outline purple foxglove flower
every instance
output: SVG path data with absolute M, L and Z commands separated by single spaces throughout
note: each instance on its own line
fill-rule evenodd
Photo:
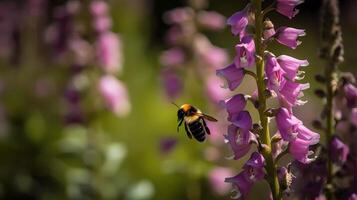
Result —
M 311 144 L 312 143 L 308 140 L 305 140 L 297 137 L 295 140 L 291 141 L 289 147 L 289 151 L 293 158 L 302 163 L 306 163 L 305 164 L 309 163 L 315 159 L 316 158 L 312 158 L 308 157 L 310 156 L 314 153 L 311 151 L 309 151 L 309 147 Z
M 266 64 L 265 71 L 267 79 L 267 87 L 271 90 L 277 91 L 280 86 L 281 83 L 284 79 L 283 75 L 285 74 L 285 73 L 278 62 L 276 57 L 273 54 L 269 53 L 265 55 L 265 62 Z
M 244 170 L 239 174 L 233 177 L 226 178 L 225 181 L 233 184 L 236 195 L 232 198 L 236 199 L 240 198 L 243 199 L 247 199 L 248 194 L 251 188 L 254 183 L 255 182 L 263 179 L 265 175 L 264 170 L 265 161 L 263 156 L 260 154 L 256 152 L 254 152 L 249 159 L 245 164 L 243 167 Z
M 351 115 L 350 120 L 353 125 L 357 127 L 357 108 L 353 108 L 351 112 Z
M 185 61 L 185 57 L 186 57 L 184 52 L 181 48 L 175 47 L 176 48 L 172 48 L 163 52 L 160 57 L 160 63 L 164 66 L 177 66 L 183 64 Z
M 178 97 L 181 93 L 183 88 L 183 84 L 181 79 L 176 73 L 171 70 L 164 70 L 161 75 L 162 77 L 162 84 L 164 85 L 166 94 L 169 99 L 174 99 Z
M 277 127 L 282 137 L 285 141 L 293 141 L 296 137 L 298 133 L 297 131 L 297 127 L 303 123 L 295 117 L 285 108 L 280 108 L 277 113 L 276 116 L 276 121 Z
M 276 11 L 285 16 L 291 19 L 292 18 L 300 11 L 294 8 L 296 7 L 296 6 L 304 2 L 302 1 L 304 0 L 277 0 L 277 4 Z
M 299 98 L 303 96 L 303 92 L 302 91 L 309 88 L 310 87 L 309 83 L 303 84 L 302 84 L 288 80 L 287 79 L 281 88 L 280 88 L 278 96 L 281 105 L 289 109 L 289 110 L 294 106 L 302 105 L 306 103 L 306 101 L 299 100 Z
M 246 130 L 250 130 L 252 127 L 252 119 L 248 111 L 242 111 L 238 113 L 232 116 L 231 116 L 230 120 L 233 124 L 241 129 Z
M 220 69 L 216 71 L 216 75 L 219 76 L 220 76 L 227 80 L 226 81 L 229 89 L 232 91 L 234 91 L 241 83 L 244 77 L 244 69 L 242 68 L 238 68 L 234 65 L 236 64 L 231 64 L 226 67 L 222 69 Z
M 209 77 L 205 80 L 206 92 L 207 94 L 214 103 L 218 103 L 218 104 L 229 95 L 229 90 L 222 90 L 224 89 L 220 88 L 221 82 L 220 78 L 214 75 L 209 75 Z
M 298 133 L 297 137 L 310 142 L 310 145 L 314 145 L 318 143 L 320 139 L 320 135 L 317 133 L 312 131 L 303 125 L 301 121 L 296 129 Z
M 331 141 L 329 150 L 330 150 L 331 159 L 335 162 L 339 164 L 342 164 L 346 162 L 348 154 L 349 154 L 349 147 L 341 141 L 338 137 L 334 136 Z
M 233 190 L 236 194 L 231 198 L 235 199 L 239 199 L 246 200 L 248 196 L 248 194 L 251 189 L 253 185 L 253 182 L 252 182 L 245 177 L 247 176 L 243 173 L 245 172 L 243 170 L 241 173 L 233 177 L 226 178 L 225 181 L 225 182 L 229 183 L 233 183 L 232 184 L 234 188 Z
M 230 189 L 230 186 L 223 181 L 225 181 L 225 177 L 228 177 L 233 176 L 233 172 L 230 168 L 222 167 L 217 167 L 215 168 L 209 172 L 208 176 L 211 187 L 217 194 L 222 196 L 228 193 Z
M 120 39 L 117 34 L 110 32 L 105 32 L 107 33 L 100 34 L 97 41 L 96 47 L 96 51 L 99 62 L 102 67 L 106 72 L 113 73 L 120 72 L 122 69 L 123 58 L 122 57 L 122 45 Z
M 109 10 L 108 4 L 104 1 L 100 0 L 94 0 L 96 1 L 92 1 L 90 5 L 90 13 L 96 17 L 100 16 L 104 16 L 108 14 L 108 10 Z
M 301 44 L 301 41 L 299 41 L 296 39 L 300 36 L 304 36 L 305 35 L 305 31 L 302 29 L 298 29 L 287 27 L 281 27 L 277 29 L 275 36 L 277 41 L 282 44 L 291 48 L 294 49 L 299 45 Z
M 228 99 L 223 102 L 221 102 L 227 111 L 228 115 L 229 115 L 228 118 L 229 122 L 231 120 L 232 116 L 237 115 L 242 111 L 243 111 L 246 105 L 247 101 L 244 95 L 242 94 L 238 94 Z
M 241 43 L 237 44 L 235 48 L 236 50 L 236 56 L 234 60 L 235 64 L 238 68 L 242 68 L 249 67 L 253 66 L 255 63 L 255 46 L 253 38 L 250 36 L 246 36 L 241 39 Z
M 357 89 L 354 85 L 350 84 L 346 84 L 344 87 L 344 91 L 347 102 L 347 106 L 350 108 L 352 108 L 356 106 L 357 106 Z
M 265 175 L 264 168 L 265 164 L 265 160 L 263 156 L 261 154 L 257 152 L 253 152 L 251 155 L 250 159 L 247 161 L 243 167 L 244 171 L 243 171 L 245 175 L 246 175 L 248 180 L 255 182 L 263 179 Z
M 164 14 L 164 21 L 168 24 L 180 24 L 187 21 L 192 20 L 193 15 L 193 11 L 192 9 L 188 7 L 183 7 L 185 8 L 177 8 L 169 11 Z
M 251 145 L 252 142 L 256 142 L 256 138 L 255 135 L 248 130 L 244 130 L 237 127 L 232 124 L 228 126 L 228 132 L 226 136 L 225 134 L 226 144 L 227 142 L 230 146 L 233 152 L 233 155 L 229 158 L 232 159 L 238 160 L 249 152 Z
M 285 72 L 284 77 L 286 77 L 291 80 L 293 80 L 297 78 L 298 72 L 300 66 L 308 66 L 309 64 L 307 60 L 300 60 L 286 55 L 282 55 L 278 57 L 277 56 L 277 61 Z
M 213 11 L 200 11 L 197 15 L 197 20 L 200 25 L 206 28 L 213 30 L 220 30 L 224 28 L 225 26 L 225 17 L 218 13 Z
M 129 113 L 130 109 L 130 103 L 128 97 L 127 91 L 125 85 L 118 80 L 113 76 L 109 75 L 105 75 L 99 80 L 98 89 L 105 102 L 107 106 L 111 111 L 119 116 L 123 116 Z
M 227 23 L 227 24 L 231 26 L 231 30 L 232 34 L 236 36 L 243 32 L 249 22 L 249 15 L 250 5 L 248 5 L 244 10 L 236 12 L 232 16 L 228 18 Z

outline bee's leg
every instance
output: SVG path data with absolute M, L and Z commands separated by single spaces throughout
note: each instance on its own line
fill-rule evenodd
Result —
M 190 132 L 187 124 L 185 123 L 184 127 L 185 126 L 186 133 L 189 138 L 192 139 L 192 136 Z
M 182 125 L 183 119 L 181 119 L 177 127 L 177 132 L 179 132 L 179 127 Z
M 206 123 L 204 119 L 202 117 L 201 120 L 204 126 L 205 132 L 208 134 L 210 134 L 210 132 L 209 128 L 208 128 Z

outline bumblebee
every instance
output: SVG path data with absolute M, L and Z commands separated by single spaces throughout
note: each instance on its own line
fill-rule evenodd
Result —
M 205 139 L 206 134 L 210 135 L 210 131 L 206 124 L 205 119 L 215 122 L 218 121 L 214 118 L 201 112 L 200 110 L 189 104 L 183 104 L 179 109 L 177 113 L 178 121 L 177 131 L 179 131 L 179 128 L 182 124 L 184 122 L 185 129 L 187 136 L 191 139 L 192 139 L 192 135 L 198 142 L 203 142 Z

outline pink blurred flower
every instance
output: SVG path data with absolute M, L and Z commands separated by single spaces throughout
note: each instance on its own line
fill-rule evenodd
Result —
M 107 106 L 111 111 L 119 116 L 123 116 L 128 114 L 130 112 L 131 106 L 129 100 L 128 94 L 125 85 L 113 76 L 111 75 L 104 75 L 99 81 L 98 88 L 99 92 L 103 98 Z
M 186 61 L 185 60 L 186 57 L 184 52 L 181 48 L 175 47 L 170 49 L 169 49 L 163 52 L 162 53 L 160 57 L 160 63 L 164 66 L 177 66 L 182 64 Z
M 221 82 L 220 78 L 214 75 L 210 75 L 206 80 L 205 82 L 206 92 L 207 94 L 214 103 L 218 103 L 223 99 L 227 98 L 228 94 L 229 96 L 229 91 L 227 90 L 222 90 L 222 88 L 220 88 Z
M 213 11 L 200 11 L 197 15 L 197 19 L 199 24 L 204 27 L 213 30 L 220 30 L 224 28 L 225 26 L 225 17 L 218 13 Z
M 225 177 L 229 177 L 233 176 L 234 172 L 229 168 L 225 167 L 217 167 L 210 171 L 208 175 L 210 184 L 211 184 L 211 187 L 217 194 L 222 196 L 227 194 L 230 190 L 231 186 L 223 181 L 225 181 Z
M 183 7 L 185 8 L 177 8 L 169 11 L 164 14 L 164 21 L 168 24 L 178 24 L 191 20 L 193 16 L 193 11 L 192 9 L 188 7 Z
M 105 1 L 101 0 L 94 0 L 96 1 L 92 1 L 90 5 L 90 10 L 91 14 L 97 17 L 98 16 L 103 16 L 108 14 L 108 12 L 109 8 L 107 3 Z
M 101 66 L 104 70 L 105 71 L 109 73 L 113 73 L 120 72 L 122 69 L 123 62 L 122 53 L 122 45 L 119 37 L 117 34 L 110 32 L 105 32 L 107 33 L 99 34 L 96 46 L 97 57 Z

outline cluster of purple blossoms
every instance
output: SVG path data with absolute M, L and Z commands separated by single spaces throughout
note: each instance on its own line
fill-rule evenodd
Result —
M 295 196 L 302 199 L 316 199 L 314 198 L 326 199 L 326 193 L 330 193 L 338 199 L 356 199 L 357 183 L 357 175 L 355 170 L 357 166 L 357 149 L 353 143 L 357 138 L 357 126 L 356 122 L 357 118 L 356 114 L 357 106 L 357 89 L 354 77 L 349 73 L 343 73 L 337 84 L 336 93 L 334 97 L 333 106 L 334 119 L 336 123 L 334 133 L 329 143 L 324 146 L 319 147 L 320 151 L 317 160 L 307 165 L 304 165 L 297 163 L 292 164 L 296 170 L 296 182 L 293 186 Z M 329 177 L 327 164 L 330 160 L 331 163 L 333 180 L 331 181 L 330 185 L 326 186 Z M 323 130 L 326 129 L 317 119 L 314 124 L 318 128 Z
M 234 177 L 226 178 L 226 182 L 233 183 L 237 193 L 236 198 L 246 199 L 249 191 L 253 184 L 267 176 L 270 183 L 273 175 L 278 176 L 280 184 L 280 194 L 273 194 L 274 199 L 279 199 L 283 190 L 289 189 L 293 177 L 288 169 L 284 167 L 276 168 L 278 159 L 287 152 L 297 161 L 303 163 L 309 163 L 314 160 L 313 152 L 309 148 L 318 143 L 320 136 L 303 125 L 303 122 L 293 115 L 293 108 L 307 102 L 300 99 L 303 95 L 303 90 L 309 88 L 309 83 L 299 83 L 304 78 L 301 69 L 309 64 L 307 60 L 301 60 L 285 55 L 276 56 L 270 52 L 266 51 L 268 44 L 274 40 L 292 49 L 296 48 L 301 43 L 297 37 L 305 35 L 305 30 L 287 27 L 281 27 L 275 30 L 272 21 L 263 18 L 272 7 L 278 12 L 289 18 L 294 17 L 298 11 L 295 7 L 303 1 L 299 0 L 279 0 L 262 11 L 256 9 L 261 9 L 260 0 L 248 5 L 242 10 L 232 15 L 227 21 L 231 28 L 233 35 L 239 36 L 240 42 L 235 46 L 236 56 L 233 63 L 222 69 L 217 70 L 217 75 L 225 79 L 229 90 L 234 91 L 242 82 L 246 74 L 250 75 L 256 79 L 259 88 L 251 95 L 237 94 L 223 102 L 228 114 L 228 120 L 231 124 L 227 131 L 226 140 L 233 152 L 232 159 L 238 160 L 249 152 L 252 144 L 256 143 L 258 152 L 254 152 L 244 166 L 243 171 Z M 265 136 L 262 129 L 269 129 L 269 126 L 262 124 L 254 124 L 250 113 L 245 110 L 247 102 L 252 102 L 259 111 L 261 120 L 266 118 L 267 124 L 274 116 L 278 130 L 274 136 Z M 268 98 L 275 98 L 279 102 L 280 108 L 262 107 Z M 267 161 L 271 155 L 273 165 L 267 166 Z M 250 71 L 257 64 L 257 74 Z M 261 138 L 269 137 L 269 143 Z M 259 64 L 262 68 L 258 69 Z M 265 152 L 273 152 L 271 154 Z
M 224 98 L 228 95 L 227 92 L 217 89 L 220 83 L 218 78 L 214 74 L 215 70 L 221 66 L 227 64 L 228 60 L 227 52 L 223 49 L 213 45 L 207 37 L 200 32 L 200 29 L 204 29 L 214 31 L 222 30 L 225 25 L 225 18 L 217 12 L 211 11 L 206 11 L 200 8 L 195 10 L 190 7 L 180 7 L 164 13 L 164 20 L 170 27 L 165 36 L 165 41 L 170 48 L 161 53 L 160 62 L 163 67 L 162 74 L 162 81 L 165 88 L 165 92 L 167 97 L 172 100 L 180 96 L 184 87 L 184 82 L 180 74 L 188 72 L 191 73 L 191 72 L 195 73 L 196 78 L 201 80 L 204 85 L 206 93 L 211 99 L 213 102 L 217 103 L 220 99 Z
M 89 81 L 86 73 L 90 65 L 98 65 L 102 70 L 97 87 L 100 94 L 103 98 L 104 102 L 109 110 L 119 116 L 126 115 L 130 110 L 130 104 L 127 93 L 126 86 L 114 76 L 122 71 L 123 64 L 122 51 L 122 45 L 119 36 L 111 31 L 112 23 L 107 2 L 100 0 L 95 0 L 90 3 L 88 9 L 83 9 L 85 5 L 78 1 L 69 1 L 64 5 L 59 6 L 54 9 L 54 21 L 47 29 L 45 35 L 46 43 L 52 47 L 52 55 L 59 63 L 63 60 L 70 60 L 70 70 L 71 74 L 65 94 L 67 105 L 66 122 L 73 123 L 83 122 L 85 115 L 81 108 L 81 96 L 83 96 L 84 90 L 88 88 Z M 77 19 L 81 12 L 89 12 L 92 18 L 92 22 L 90 30 L 93 30 L 95 41 L 93 42 L 85 38 L 82 25 Z
M 125 85 L 113 75 L 121 72 L 123 67 L 122 44 L 119 36 L 111 31 L 112 23 L 109 11 L 109 7 L 106 1 L 101 0 L 91 1 L 90 10 L 93 20 L 93 27 L 96 32 L 97 41 L 95 46 L 96 48 L 96 57 L 98 61 L 99 66 L 103 69 L 104 75 L 100 79 L 98 84 L 98 88 L 100 93 L 104 100 L 108 108 L 114 113 L 119 116 L 123 116 L 127 114 L 130 110 L 130 104 L 127 91 Z
M 341 73 L 339 70 L 339 64 L 343 61 L 344 51 L 342 39 L 342 32 L 339 20 L 339 2 L 336 0 L 324 0 L 321 7 L 321 40 L 320 57 L 327 61 L 323 74 L 316 75 L 316 81 L 324 85 L 324 89 L 320 88 L 315 90 L 315 94 L 324 100 L 324 107 L 319 119 L 314 121 L 315 127 L 325 133 L 325 145 L 321 145 L 316 148 L 319 153 L 316 161 L 306 165 L 299 164 L 295 163 L 296 173 L 296 181 L 293 187 L 294 191 L 294 195 L 301 199 L 344 199 L 348 200 L 357 199 L 357 182 L 355 169 L 357 166 L 357 151 L 353 143 L 357 138 L 357 118 L 356 114 L 357 106 L 357 91 L 355 77 L 350 73 Z

